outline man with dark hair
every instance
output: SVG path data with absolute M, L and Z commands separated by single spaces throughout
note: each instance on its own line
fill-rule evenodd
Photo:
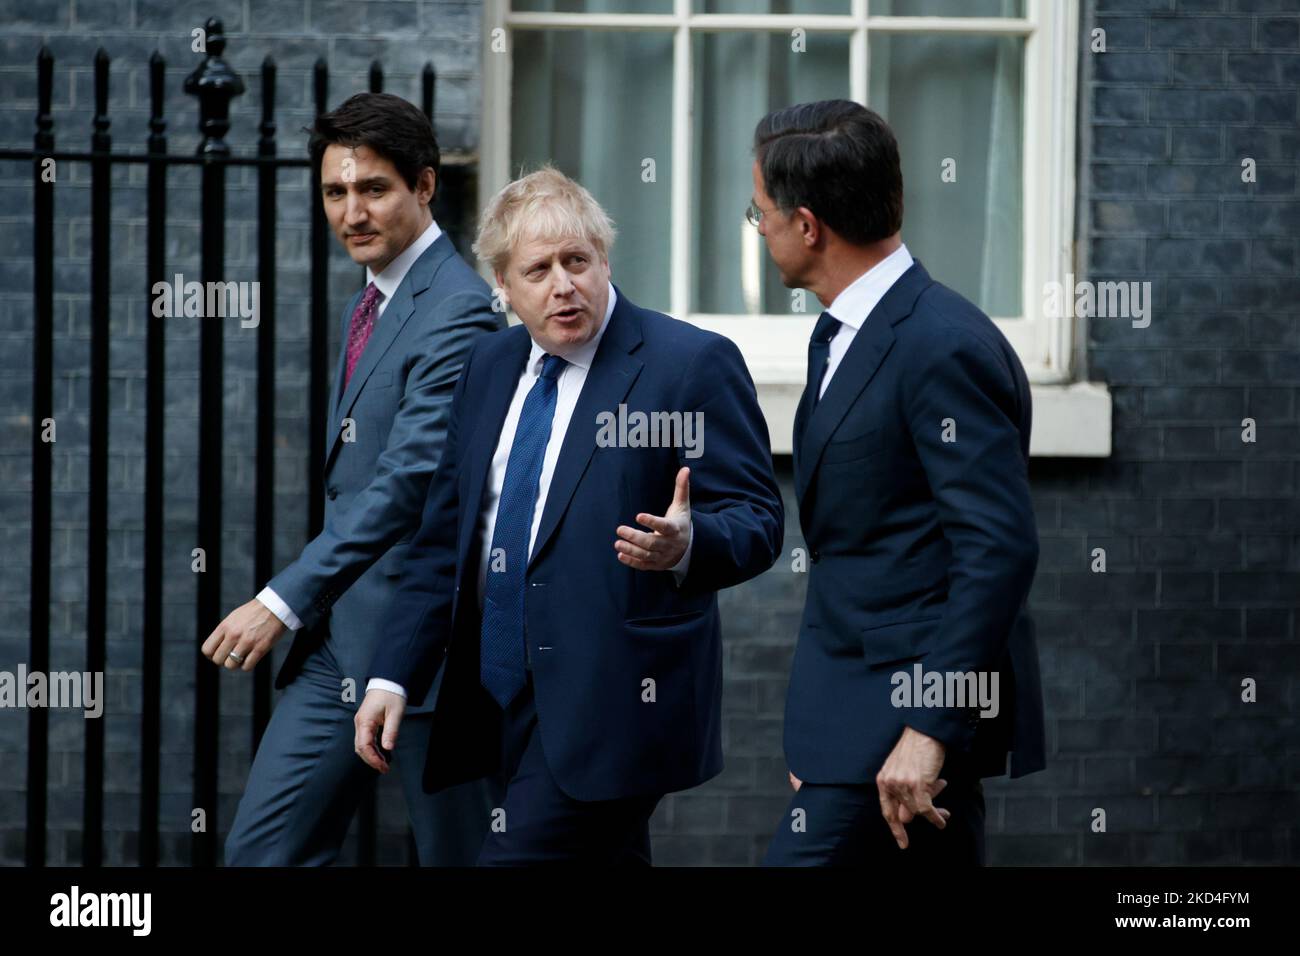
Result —
M 1031 408 L 1028 380 L 1012 348 L 985 313 L 931 278 L 902 242 L 903 186 L 897 143 L 885 120 L 860 104 L 835 99 L 772 112 L 756 126 L 750 219 L 764 237 L 785 286 L 812 290 L 824 306 L 809 345 L 808 377 L 794 425 L 795 484 L 810 564 L 807 597 L 788 690 L 784 742 L 794 796 L 767 852 L 766 865 L 920 865 L 984 862 L 984 808 L 980 778 L 1005 773 L 1008 753 L 1013 778 L 1044 767 L 1041 693 L 1034 636 L 1022 609 L 1036 568 L 1038 544 L 1027 479 Z
M 367 284 L 344 309 L 323 479 L 326 491 L 324 529 L 254 599 L 231 613 L 207 638 L 201 650 L 217 665 L 251 671 L 286 632 L 306 629 L 292 647 L 275 684 L 284 690 L 261 742 L 225 848 L 228 865 L 323 865 L 335 860 L 356 807 L 378 776 L 354 757 L 351 730 L 359 686 L 364 680 L 410 539 L 417 528 L 429 483 L 443 449 L 452 393 L 474 341 L 506 325 L 485 282 L 459 256 L 430 213 L 441 163 L 432 125 L 418 109 L 395 95 L 363 93 L 319 117 L 311 131 L 309 152 L 320 173 L 321 199 L 331 229 L 355 262 L 366 267 Z M 486 828 L 491 805 L 485 780 L 429 796 L 420 783 L 430 728 L 431 703 L 417 710 L 396 754 L 420 862 L 424 865 L 472 864 Z

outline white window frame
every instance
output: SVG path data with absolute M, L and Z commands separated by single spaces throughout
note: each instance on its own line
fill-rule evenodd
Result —
M 1110 397 L 1103 385 L 1074 382 L 1076 337 L 1073 317 L 1045 314 L 1043 290 L 1052 282 L 1064 287 L 1074 269 L 1075 154 L 1079 0 L 1026 0 L 1024 18 L 872 16 L 868 0 L 851 0 L 848 14 L 709 14 L 693 12 L 694 0 L 675 0 L 672 14 L 509 12 L 510 0 L 484 0 L 484 54 L 479 209 L 510 180 L 512 33 L 521 30 L 599 30 L 672 32 L 674 43 L 672 107 L 672 167 L 689 170 L 693 150 L 691 38 L 695 33 L 808 31 L 849 37 L 850 99 L 865 104 L 868 100 L 870 33 L 1024 36 L 1023 191 L 1022 315 L 993 317 L 1020 357 L 1035 393 L 1035 424 L 1030 453 L 1037 455 L 1105 456 L 1110 454 Z M 691 312 L 692 209 L 689 176 L 675 175 L 670 183 L 670 314 L 726 335 L 738 344 L 756 382 L 776 454 L 790 451 L 793 412 L 804 384 L 806 343 L 817 315 L 722 315 Z M 760 243 L 745 247 L 745 271 L 753 271 L 747 257 L 761 254 Z M 493 44 L 500 41 L 504 29 L 505 53 L 493 52 Z

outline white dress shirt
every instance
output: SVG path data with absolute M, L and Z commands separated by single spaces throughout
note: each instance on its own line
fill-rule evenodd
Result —
M 823 396 L 832 378 L 858 331 L 886 293 L 913 264 L 913 260 L 905 245 L 900 244 L 899 248 L 859 277 L 837 295 L 827 310 L 840 324 L 830 341 L 827 361 L 818 394 L 819 399 Z
M 616 293 L 611 283 L 608 289 L 608 304 L 600 328 L 591 340 L 570 350 L 558 352 L 566 361 L 557 378 L 556 406 L 545 451 L 529 536 L 529 560 L 536 539 L 556 464 L 579 397 L 595 355 L 615 307 Z M 528 360 L 517 381 L 492 459 L 477 525 L 480 538 L 480 556 L 476 591 L 478 603 L 482 608 L 497 512 L 510 454 L 525 398 L 539 377 L 546 353 L 534 340 L 531 344 Z M 670 569 L 679 584 L 688 573 L 693 535 L 692 525 L 687 547 L 680 561 Z M 380 689 L 406 696 L 404 688 L 394 682 L 372 677 L 365 689 Z M 596 422 L 586 423 L 595 430 Z
M 366 270 L 367 282 L 375 285 L 381 296 L 376 310 L 376 323 L 381 316 L 411 267 L 438 238 L 443 233 L 435 220 L 430 225 L 376 276 L 368 266 Z M 255 598 L 265 606 L 293 632 L 303 627 L 300 619 L 281 597 L 269 587 L 264 587 Z

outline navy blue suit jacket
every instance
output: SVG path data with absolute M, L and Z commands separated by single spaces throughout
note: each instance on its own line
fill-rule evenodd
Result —
M 889 290 L 859 329 L 821 399 L 813 406 L 807 389 L 795 417 L 794 456 L 797 499 L 810 560 L 808 590 L 787 699 L 784 746 L 791 772 L 808 783 L 871 783 L 906 725 L 941 740 L 949 750 L 969 754 L 982 777 L 1004 773 L 1010 751 L 1013 777 L 1044 766 L 1041 694 L 1032 628 L 1022 609 L 1036 568 L 1038 542 L 1027 477 L 1032 400 L 1023 368 L 1003 334 L 976 306 L 935 281 L 917 261 Z M 971 708 L 894 707 L 891 674 L 912 671 L 917 661 L 925 671 L 999 671 L 999 715 L 980 719 Z
M 583 802 L 670 792 L 698 785 L 722 769 L 720 726 L 722 659 L 717 591 L 759 575 L 773 564 L 781 549 L 784 519 L 766 427 L 747 368 L 731 340 L 632 304 L 620 291 L 563 441 L 526 573 L 525 622 L 540 732 L 549 768 L 563 792 Z M 498 765 L 500 710 L 480 685 L 479 520 L 490 461 L 532 342 L 524 326 L 475 341 L 456 389 L 444 450 L 369 675 L 403 684 L 412 703 L 424 699 L 444 658 L 446 669 L 437 699 L 424 785 L 431 791 L 493 772 Z M 671 572 L 636 571 L 618 561 L 613 545 L 620 523 L 635 527 L 638 512 L 664 513 L 672 500 L 676 473 L 688 465 L 694 538 L 688 573 L 679 586 Z M 599 413 L 617 413 L 621 403 L 629 412 L 703 412 L 703 455 L 687 459 L 682 447 L 603 447 L 597 441 Z M 654 701 L 647 701 L 646 679 L 654 680 Z

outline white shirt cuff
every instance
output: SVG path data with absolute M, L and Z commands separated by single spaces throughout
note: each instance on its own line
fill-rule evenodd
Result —
M 680 586 L 682 582 L 688 574 L 692 547 L 693 543 L 693 522 L 690 523 L 689 530 L 689 535 L 688 544 L 680 561 L 669 570 L 674 574 L 676 584 Z
M 405 700 L 407 696 L 405 689 L 400 685 L 394 682 L 378 678 L 371 678 L 366 685 L 366 689 L 367 693 L 372 690 L 383 690 L 400 696 Z
M 270 587 L 265 587 L 256 595 L 256 599 L 264 605 L 292 631 L 300 630 L 303 624 L 293 611 Z

